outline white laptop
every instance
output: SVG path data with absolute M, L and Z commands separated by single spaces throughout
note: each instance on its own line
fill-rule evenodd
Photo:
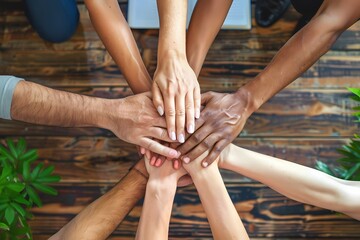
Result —
M 136 29 L 159 29 L 159 20 L 156 0 L 128 0 L 128 22 L 130 27 Z M 251 29 L 251 0 L 233 0 L 233 2 L 226 19 L 221 29 Z M 196 0 L 188 0 L 188 5 L 187 24 L 190 22 L 191 14 L 196 4 Z

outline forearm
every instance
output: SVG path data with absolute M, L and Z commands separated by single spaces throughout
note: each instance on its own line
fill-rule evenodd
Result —
M 136 239 L 168 239 L 168 234 L 169 224 L 172 208 L 174 198 L 176 190 L 176 186 L 177 182 L 176 179 L 156 179 L 150 176 L 149 180 L 147 184 L 145 197 L 142 211 L 137 233 L 136 235 Z
M 87 207 L 50 239 L 54 240 L 71 239 L 98 240 L 107 238 L 135 205 L 144 195 L 146 186 L 147 179 L 141 174 L 137 170 L 133 169 L 123 178 L 120 181 L 116 186 L 104 195 L 92 203 Z
M 231 144 L 229 148 L 229 152 L 224 160 L 224 168 L 234 171 L 261 182 L 278 192 L 294 200 L 332 210 L 346 213 L 350 213 L 357 209 L 360 209 L 360 204 L 358 200 L 354 200 L 360 198 L 360 184 L 356 182 L 345 181 L 331 176 L 311 168 L 276 158 L 246 150 Z
M 169 57 L 174 57 L 184 59 L 186 59 L 186 49 L 185 45 L 186 33 L 187 1 L 179 0 L 174 1 L 162 0 L 157 0 L 157 4 L 158 8 L 160 24 L 159 36 L 158 51 L 158 62 L 161 64 L 162 61 L 167 61 Z
M 206 56 L 209 49 L 220 29 L 223 23 L 232 4 L 232 0 L 198 0 L 192 15 L 187 34 L 186 41 L 186 45 L 187 59 L 189 64 L 194 71 L 197 76 L 198 76 L 201 70 L 204 61 Z
M 11 115 L 12 119 L 31 123 L 55 126 L 68 127 L 85 127 L 89 126 L 96 127 L 103 127 L 108 125 L 107 113 L 106 109 L 109 109 L 110 105 L 113 104 L 113 100 L 103 99 L 85 96 L 67 92 L 52 89 L 30 82 L 21 81 L 17 85 L 14 92 L 11 107 Z
M 213 164 L 204 170 L 204 168 L 191 174 L 193 180 L 200 197 L 203 206 L 210 224 L 214 239 L 248 239 L 248 236 L 237 212 L 229 196 L 221 177 L 220 173 L 216 164 Z
M 254 109 L 255 110 L 277 93 L 295 80 L 308 69 L 324 54 L 329 50 L 339 36 L 344 31 L 359 19 L 360 15 L 358 9 L 360 6 L 359 2 L 354 0 L 350 2 L 345 0 L 337 1 L 325 0 L 317 14 L 309 23 L 293 36 L 288 41 L 278 52 L 264 70 L 250 82 L 240 89 L 245 90 L 251 93 Z
M 89 11 L 90 17 L 94 27 L 96 30 L 105 46 L 125 77 L 130 87 L 135 94 L 145 92 L 151 90 L 151 78 L 144 64 L 131 31 L 122 13 L 117 0 L 86 0 L 85 2 Z

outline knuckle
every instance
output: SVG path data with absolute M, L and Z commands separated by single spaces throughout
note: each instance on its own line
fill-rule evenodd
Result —
M 215 152 L 213 153 L 219 154 L 222 150 L 222 146 L 216 145 L 213 150 Z
M 188 111 L 190 111 L 194 109 L 194 107 L 192 103 L 187 102 L 185 106 L 185 109 Z
M 211 144 L 209 140 L 205 139 L 206 140 L 202 141 L 202 146 L 206 148 L 210 148 L 211 146 Z
M 154 143 L 153 142 L 149 142 L 146 144 L 146 148 L 151 151 L 152 151 L 152 149 L 154 145 Z
M 174 109 L 172 108 L 166 110 L 166 115 L 172 117 L 176 115 L 176 113 Z
M 199 142 L 203 139 L 202 138 L 200 134 L 199 133 L 195 133 L 195 135 L 194 133 L 192 137 L 194 141 L 194 142 L 198 143 Z
M 161 129 L 160 138 L 162 139 L 166 139 L 168 135 L 167 130 L 165 129 Z
M 185 116 L 185 109 L 177 109 L 176 114 L 176 115 L 182 117 L 180 116 Z

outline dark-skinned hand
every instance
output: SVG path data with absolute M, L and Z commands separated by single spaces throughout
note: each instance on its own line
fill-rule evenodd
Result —
M 225 147 L 233 141 L 239 134 L 242 130 L 248 118 L 252 112 L 249 108 L 249 101 L 250 97 L 247 92 L 238 90 L 240 91 L 231 94 L 227 93 L 206 92 L 202 96 L 202 104 L 204 108 L 201 113 L 200 118 L 196 122 L 196 131 L 186 141 L 186 142 L 176 149 L 182 154 L 181 160 L 186 164 L 197 158 L 205 152 L 210 150 L 209 154 L 202 162 L 202 166 L 206 167 L 216 159 Z

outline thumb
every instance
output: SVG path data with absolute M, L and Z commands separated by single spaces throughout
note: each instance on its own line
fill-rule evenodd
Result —
M 207 93 L 203 93 L 201 96 L 201 104 L 203 105 L 207 105 L 213 97 L 213 92 L 205 92 Z

